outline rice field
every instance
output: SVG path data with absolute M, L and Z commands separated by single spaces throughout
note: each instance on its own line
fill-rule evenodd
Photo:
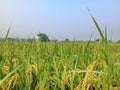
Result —
M 77 42 L 69 43 L 41 43 L 35 42 L 31 43 L 25 42 L 7 42 L 5 43 L 0 43 L 0 90 L 87 90 L 86 88 L 97 88 L 94 90 L 108 90 L 108 89 L 108 88 L 118 88 L 114 90 L 120 90 L 119 89 L 120 83 L 120 45 L 114 44 L 109 44 L 108 47 L 109 48 L 107 52 L 103 51 L 104 50 L 103 46 L 100 46 L 100 43 L 75 43 Z M 88 89 L 88 90 L 92 90 L 93 89 Z M 109 89 L 109 90 L 112 90 L 114 89 Z
M 92 18 L 99 32 L 101 37 L 101 41 L 99 42 L 90 43 L 90 42 L 85 43 L 71 42 L 54 42 L 56 43 L 50 42 L 45 42 L 47 43 L 33 41 L 35 42 L 7 42 L 5 41 L 0 43 L 0 90 L 120 90 L 120 44 L 112 43 L 108 43 L 106 40 L 106 35 L 103 35 L 97 23 L 93 17 Z M 7 37 L 9 35 L 6 35 L 6 39 Z

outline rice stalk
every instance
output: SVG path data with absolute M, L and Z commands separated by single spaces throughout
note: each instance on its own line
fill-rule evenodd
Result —
M 86 73 L 82 83 L 82 87 L 80 82 L 79 85 L 74 89 L 77 90 L 86 90 L 86 87 L 89 82 L 90 78 L 92 78 L 92 72 L 97 62 L 98 61 L 95 61 L 87 67 Z
M 7 75 L 1 80 L 0 81 L 0 85 L 12 75 L 15 71 L 19 69 L 22 65 L 20 65 L 17 67 L 11 72 Z

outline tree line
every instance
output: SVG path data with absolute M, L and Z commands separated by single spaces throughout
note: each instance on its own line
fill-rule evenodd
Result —
M 73 42 L 74 40 L 72 41 L 70 41 L 67 37 L 67 39 L 61 41 L 54 39 L 55 40 L 50 40 L 47 34 L 45 33 L 39 33 L 37 34 L 38 38 L 39 39 L 29 38 L 28 39 L 22 38 L 24 39 L 14 38 L 8 37 L 7 40 L 9 42 L 24 41 L 31 42 L 35 41 L 44 42 Z M 93 42 L 99 42 L 100 40 L 101 39 L 97 39 L 94 41 L 90 41 Z M 87 42 L 85 41 L 75 40 L 76 42 Z M 4 38 L 0 38 L 0 42 L 4 41 Z M 120 43 L 120 40 L 118 40 L 117 43 Z M 108 40 L 108 42 L 113 42 L 110 40 Z

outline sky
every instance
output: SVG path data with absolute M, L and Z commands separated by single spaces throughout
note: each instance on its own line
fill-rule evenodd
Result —
M 6 34 L 9 26 L 11 25 L 11 29 L 8 37 L 30 38 L 37 37 L 38 32 L 45 33 L 46 33 L 50 39 L 54 39 L 63 40 L 67 38 L 71 40 L 75 39 L 78 40 L 89 40 L 92 34 L 92 39 L 94 40 L 98 38 L 99 38 L 99 34 L 93 22 L 87 9 L 89 7 L 90 11 L 98 23 L 104 33 L 105 25 L 107 28 L 108 39 L 115 41 L 120 40 L 120 0 L 0 0 L 0 37 L 5 37 Z

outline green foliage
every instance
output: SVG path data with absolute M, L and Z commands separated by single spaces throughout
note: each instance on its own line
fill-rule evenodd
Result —
M 117 43 L 120 43 L 120 40 L 118 40 Z
M 65 42 L 70 42 L 70 40 L 69 39 L 65 39 Z
M 0 46 L 0 49 L 5 52 L 0 54 L 1 55 L 0 62 L 0 85 L 1 83 L 0 88 L 8 89 L 9 90 L 11 88 L 15 90 L 15 89 L 34 90 L 51 90 L 66 89 L 70 90 L 75 88 L 82 87 L 83 82 L 82 81 L 85 77 L 89 77 L 91 78 L 86 81 L 84 79 L 84 84 L 87 85 L 87 83 L 92 84 L 97 88 L 99 88 L 101 84 L 103 89 L 104 90 L 105 90 L 112 86 L 114 83 L 118 87 L 120 86 L 119 82 L 120 78 L 119 76 L 120 74 L 119 70 L 120 70 L 118 62 L 114 62 L 115 64 L 108 69 L 114 73 L 109 72 L 107 68 L 106 69 L 107 65 L 104 61 L 104 57 L 101 54 L 101 48 L 99 48 L 99 44 L 97 43 L 79 43 L 75 42 L 67 43 L 63 42 L 47 43 L 41 43 L 35 42 L 31 43 L 27 42 L 6 42 L 5 45 L 1 48 Z M 107 46 L 112 49 L 109 51 L 111 56 L 108 58 L 109 60 L 118 58 L 120 47 L 120 45 L 111 44 Z M 92 67 L 91 72 L 88 72 L 91 66 L 93 62 L 97 62 Z M 113 51 L 117 49 L 119 51 Z
M 4 42 L 7 41 L 8 36 L 10 31 L 11 25 L 10 25 L 7 32 L 6 36 L 4 40 Z
M 47 35 L 43 33 L 39 33 L 38 36 L 40 41 L 43 42 L 49 42 L 50 40 Z

